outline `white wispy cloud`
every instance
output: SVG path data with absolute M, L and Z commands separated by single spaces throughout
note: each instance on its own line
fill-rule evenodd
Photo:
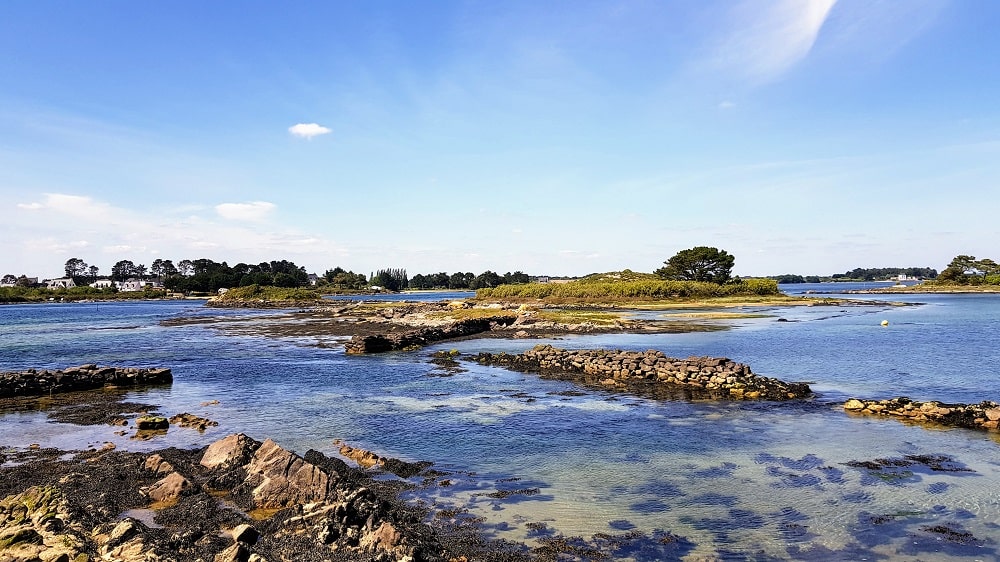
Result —
M 318 234 L 302 232 L 294 228 L 251 220 L 264 216 L 277 207 L 269 202 L 231 203 L 205 208 L 205 213 L 190 214 L 191 206 L 181 213 L 160 209 L 151 210 L 121 207 L 87 196 L 52 193 L 41 196 L 38 200 L 0 206 L 0 213 L 6 213 L 14 234 L 8 241 L 6 264 L 18 263 L 28 273 L 34 270 L 38 275 L 51 276 L 59 273 L 62 263 L 69 257 L 78 257 L 105 268 L 119 259 L 130 259 L 138 263 L 148 263 L 155 257 L 167 257 L 174 260 L 204 257 L 219 260 L 256 262 L 266 259 L 307 259 L 327 266 L 327 260 L 344 253 L 344 249 Z
M 233 220 L 258 221 L 263 219 L 273 211 L 276 207 L 273 203 L 261 201 L 244 203 L 224 203 L 215 206 L 215 210 L 218 215 L 223 218 Z
M 723 27 L 723 35 L 716 46 L 711 67 L 755 83 L 767 82 L 777 78 L 806 57 L 812 49 L 822 28 L 837 0 L 748 0 L 734 7 Z
M 316 123 L 300 123 L 289 127 L 288 131 L 295 136 L 310 139 L 317 136 L 332 133 L 331 129 L 320 125 Z

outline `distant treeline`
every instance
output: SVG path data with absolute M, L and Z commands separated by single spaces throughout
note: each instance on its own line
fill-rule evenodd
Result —
M 769 277 L 781 284 L 796 283 L 841 282 L 862 281 L 877 281 L 890 280 L 901 275 L 922 279 L 935 279 L 938 275 L 937 269 L 928 268 L 911 267 L 909 268 L 856 268 L 843 273 L 839 273 L 828 276 L 805 276 L 793 274 L 787 274 Z
M 411 289 L 475 289 L 493 287 L 503 284 L 521 284 L 530 282 L 529 275 L 519 271 L 500 274 L 488 270 L 479 274 L 469 272 L 417 274 L 410 279 L 404 268 L 384 268 L 366 275 L 337 267 L 326 270 L 321 277 L 307 273 L 305 268 L 287 260 L 277 260 L 255 264 L 239 263 L 231 267 L 227 262 L 216 262 L 210 259 L 183 260 L 155 259 L 149 267 L 129 260 L 121 260 L 115 263 L 109 275 L 102 276 L 98 267 L 90 265 L 80 258 L 70 258 L 65 265 L 65 276 L 72 279 L 77 286 L 85 286 L 102 279 L 121 283 L 136 280 L 173 292 L 192 293 L 214 293 L 221 289 L 252 286 L 294 288 L 313 286 L 329 292 L 369 292 L 373 286 L 392 291 Z M 37 280 L 8 274 L 0 279 L 3 285 L 36 288 Z M 117 291 L 120 284 L 109 287 L 111 293 Z

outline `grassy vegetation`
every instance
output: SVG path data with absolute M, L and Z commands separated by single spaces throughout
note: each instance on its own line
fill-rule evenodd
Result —
M 433 315 L 442 318 L 448 318 L 456 320 L 463 320 L 502 317 L 509 317 L 516 318 L 518 314 L 516 311 L 508 309 L 472 308 L 459 308 L 436 313 Z
M 540 320 L 566 324 L 575 324 L 588 323 L 599 326 L 613 326 L 618 324 L 621 319 L 620 315 L 608 312 L 585 309 L 548 309 L 535 312 L 535 317 Z
M 319 296 L 314 290 L 299 288 L 286 288 L 271 286 L 254 285 L 232 288 L 222 295 L 215 298 L 221 302 L 251 300 L 284 301 L 306 302 L 319 300 Z
M 618 302 L 706 299 L 717 299 L 729 297 L 782 297 L 776 281 L 769 279 L 748 279 L 722 285 L 702 282 L 663 280 L 649 274 L 637 274 L 626 270 L 625 272 L 590 276 L 581 280 L 565 284 L 547 283 L 535 283 L 520 285 L 503 285 L 493 288 L 477 290 L 476 298 L 486 300 L 540 300 L 552 302 L 595 302 L 599 303 Z
M 0 303 L 22 303 L 60 301 L 67 302 L 85 300 L 143 300 L 163 298 L 167 295 L 163 290 L 147 289 L 143 291 L 125 292 L 108 289 L 99 289 L 87 286 L 55 289 L 39 288 L 11 287 L 0 287 Z

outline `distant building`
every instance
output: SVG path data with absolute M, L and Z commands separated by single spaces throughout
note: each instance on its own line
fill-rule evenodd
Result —
M 307 280 L 310 286 L 315 286 L 318 284 L 319 280 L 320 279 L 318 275 L 313 273 L 309 273 L 307 277 Z
M 138 292 L 147 289 L 164 289 L 162 282 L 150 280 L 142 280 L 134 278 L 131 278 L 124 282 L 117 282 L 116 285 L 119 291 L 126 292 Z
M 46 281 L 46 285 L 48 289 L 59 289 L 61 288 L 66 289 L 76 287 L 76 285 L 73 279 L 66 277 L 68 278 L 63 278 L 48 280 Z
M 131 278 L 126 281 L 114 281 L 106 279 L 98 280 L 90 284 L 91 287 L 102 289 L 115 288 L 120 291 L 125 292 L 137 292 L 142 291 L 148 288 L 153 289 L 163 289 L 164 287 L 160 281 L 152 280 L 143 280 Z
M 540 283 L 549 283 L 550 281 L 550 277 L 548 276 L 538 276 L 537 278 L 537 282 Z

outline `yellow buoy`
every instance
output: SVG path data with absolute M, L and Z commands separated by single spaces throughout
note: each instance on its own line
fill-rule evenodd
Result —
M 884 327 L 889 325 L 889 321 L 887 320 L 882 320 L 880 325 Z

